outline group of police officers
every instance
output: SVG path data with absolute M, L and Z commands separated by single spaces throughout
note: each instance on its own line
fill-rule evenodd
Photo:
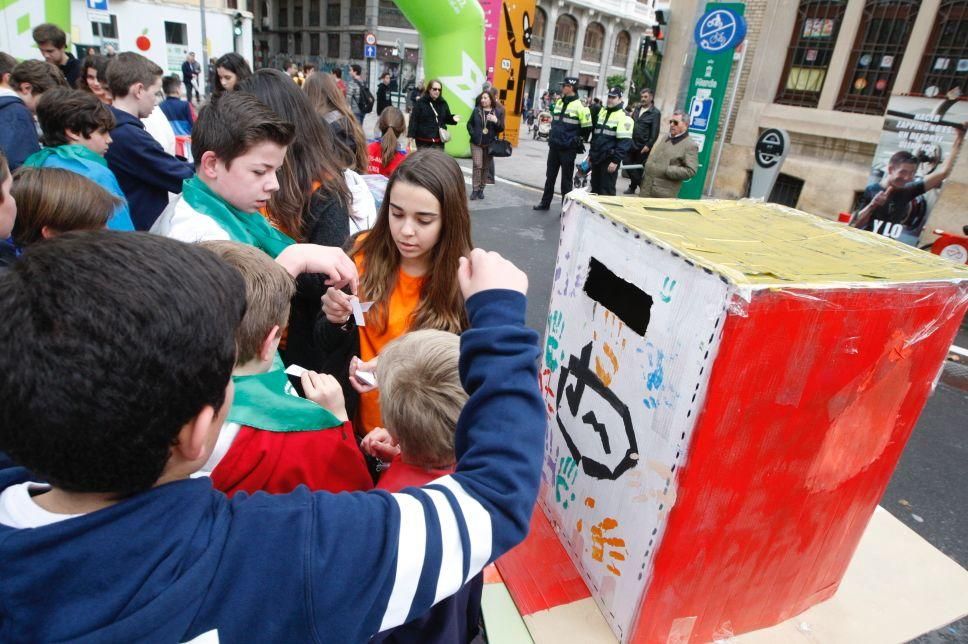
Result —
M 556 176 L 561 172 L 560 186 L 562 196 L 567 194 L 573 189 L 573 178 L 576 156 L 585 151 L 584 142 L 592 134 L 588 159 L 591 169 L 591 192 L 601 195 L 615 195 L 618 172 L 632 145 L 633 119 L 625 113 L 621 87 L 613 87 L 609 89 L 605 107 L 600 111 L 594 123 L 589 108 L 582 104 L 576 91 L 579 80 L 575 77 L 566 77 L 563 82 L 561 96 L 552 107 L 552 124 L 549 141 L 545 183 L 541 201 L 532 208 L 536 210 L 549 210 L 553 199 Z

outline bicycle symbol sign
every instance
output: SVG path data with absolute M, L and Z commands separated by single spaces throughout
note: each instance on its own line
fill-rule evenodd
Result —
M 729 9 L 715 9 L 708 12 L 697 22 L 694 34 L 695 40 L 701 50 L 707 53 L 715 53 L 734 48 L 746 37 L 746 25 L 742 15 Z

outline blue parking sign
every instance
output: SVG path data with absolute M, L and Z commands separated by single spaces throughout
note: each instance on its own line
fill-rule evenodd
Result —
M 705 132 L 708 128 L 711 116 L 713 112 L 714 99 L 707 97 L 701 97 L 697 95 L 693 97 L 690 107 L 690 120 L 689 129 L 693 131 Z
M 92 10 L 103 11 L 108 11 L 109 9 L 108 0 L 86 0 L 86 4 L 88 9 Z
M 699 48 L 703 51 L 711 54 L 734 48 L 745 39 L 747 28 L 744 17 L 739 13 L 727 8 L 716 8 L 703 15 L 697 23 L 694 32 L 694 38 Z
M 364 45 L 364 58 L 376 58 L 377 54 L 377 49 L 376 45 Z

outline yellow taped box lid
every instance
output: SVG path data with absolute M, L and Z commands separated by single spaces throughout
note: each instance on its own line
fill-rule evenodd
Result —
M 826 288 L 850 286 L 872 287 L 886 284 L 968 280 L 968 266 L 959 265 L 930 253 L 888 238 L 780 205 L 753 201 L 650 199 L 590 195 L 582 191 L 570 193 L 569 198 L 716 273 L 737 286 L 752 289 L 803 286 Z

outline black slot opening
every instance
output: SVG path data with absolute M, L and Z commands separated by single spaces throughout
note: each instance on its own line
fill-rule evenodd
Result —
M 614 273 L 593 256 L 589 264 L 589 271 L 583 289 L 588 296 L 616 315 L 630 329 L 639 335 L 644 336 L 650 321 L 653 298 L 642 290 Z

